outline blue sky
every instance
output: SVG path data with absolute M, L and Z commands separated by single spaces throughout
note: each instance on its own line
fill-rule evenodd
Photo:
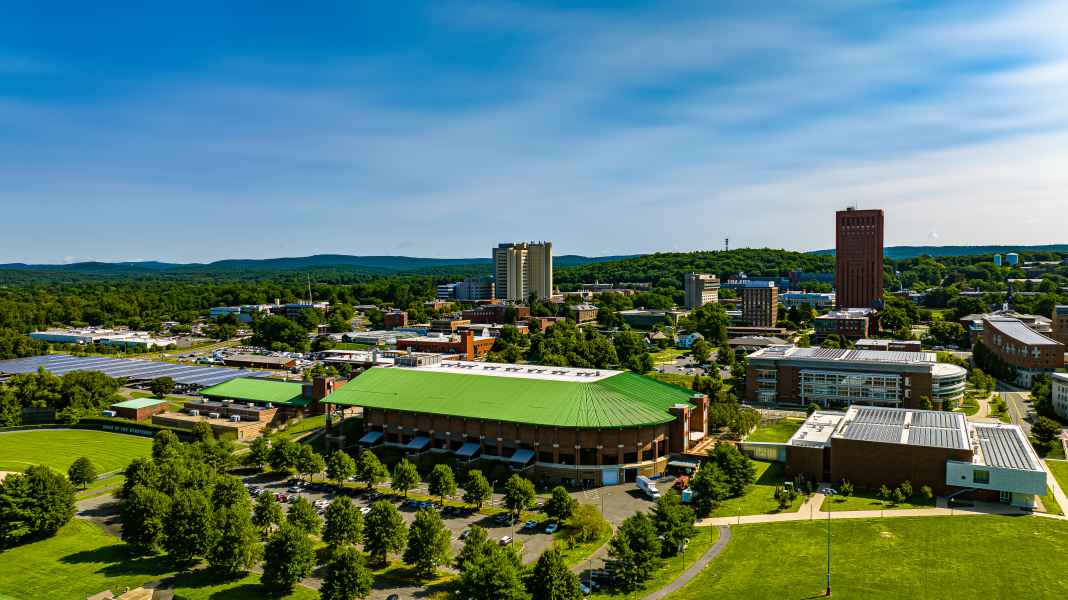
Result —
M 803 2 L 495 2 L 179 3 L 169 13 L 137 3 L 5 6 L 0 27 L 0 262 L 157 259 L 181 262 L 326 253 L 485 257 L 500 240 L 553 239 L 557 253 L 604 254 L 719 248 L 727 236 L 733 245 L 813 249 L 833 246 L 833 211 L 850 204 L 887 210 L 887 244 L 1068 243 L 1068 2 L 899 2 L 826 0 Z

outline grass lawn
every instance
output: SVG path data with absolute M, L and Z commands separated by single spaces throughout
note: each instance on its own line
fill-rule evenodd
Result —
M 678 358 L 690 352 L 689 350 L 676 348 L 667 348 L 651 354 L 651 357 L 654 363 L 674 362 Z
M 1060 460 L 1048 460 L 1047 458 L 1046 463 L 1062 490 L 1063 491 L 1068 490 L 1068 461 Z
M 300 421 L 289 425 L 283 430 L 271 435 L 271 439 L 288 439 L 292 440 L 312 430 L 319 428 L 324 427 L 326 422 L 326 415 L 322 414 L 304 418 Z
M 1039 456 L 1047 459 L 1064 460 L 1065 458 L 1063 446 L 1059 439 L 1055 439 L 1048 447 L 1047 450 L 1045 445 L 1037 442 L 1035 437 L 1031 435 L 1030 440 L 1034 449 Z
M 335 344 L 334 349 L 341 350 L 367 350 L 375 348 L 376 346 L 368 344 L 355 343 L 347 342 L 340 342 Z
M 888 510 L 922 508 L 930 508 L 935 506 L 935 499 L 925 500 L 919 495 L 914 496 L 905 502 L 897 504 L 885 503 L 879 499 L 875 491 L 865 490 L 857 490 L 850 497 L 838 496 L 831 498 L 825 498 L 821 506 L 821 510 L 827 512 L 871 510 Z
M 752 442 L 764 442 L 783 443 L 787 442 L 790 438 L 800 427 L 804 420 L 786 418 L 774 422 L 762 423 L 751 433 L 746 437 L 745 441 Z
M 775 487 L 782 485 L 784 478 L 784 465 L 776 462 L 753 461 L 756 468 L 756 483 L 750 487 L 743 496 L 726 500 L 717 508 L 711 512 L 710 517 L 725 517 L 739 515 L 767 514 L 780 512 L 778 506 L 778 501 L 774 497 Z M 800 496 L 789 509 L 783 512 L 798 512 L 802 501 Z
M 1058 568 L 1038 557 L 1063 557 L 1068 550 L 1068 522 L 1023 516 L 960 516 L 956 517 L 875 519 L 834 521 L 832 525 L 832 585 L 835 598 L 874 600 L 932 598 L 947 600 L 983 598 L 1056 598 L 1068 595 L 1068 580 Z M 673 596 L 673 600 L 694 600 L 710 598 L 753 599 L 801 599 L 822 596 L 825 585 L 826 553 L 826 521 L 798 522 L 732 526 L 732 540 L 724 551 L 693 581 Z M 787 567 L 774 567 L 776 559 L 789 556 Z
M 612 535 L 611 528 L 607 528 L 603 535 L 591 541 L 577 544 L 569 549 L 567 546 L 567 536 L 570 535 L 569 527 L 565 526 L 554 534 L 554 544 L 560 550 L 564 560 L 569 565 L 574 565 L 583 561 L 603 545 L 608 542 Z
M 119 594 L 127 588 L 135 588 L 147 582 L 171 574 L 172 569 L 165 557 L 138 557 L 128 552 L 125 544 L 90 521 L 74 519 L 53 537 L 7 550 L 0 554 L 0 562 L 8 567 L 0 569 L 0 596 L 21 599 L 41 598 L 43 594 L 53 598 L 82 598 L 109 589 Z
M 966 395 L 962 403 L 961 409 L 966 416 L 972 416 L 976 414 L 980 407 L 978 401 L 973 397 Z
M 1057 515 L 1064 515 L 1062 507 L 1060 507 L 1053 493 L 1051 488 L 1047 487 L 1047 492 L 1041 499 L 1042 503 L 1045 508 L 1047 513 Z
M 260 576 L 256 574 L 249 574 L 241 578 L 224 582 L 220 582 L 206 571 L 179 574 L 175 580 L 175 600 L 242 600 L 246 599 L 250 600 L 268 597 L 298 600 L 314 600 L 320 597 L 318 592 L 299 585 L 295 586 L 291 594 L 280 596 L 270 594 L 260 583 Z
M 590 598 L 598 598 L 626 600 L 636 600 L 642 598 L 646 595 L 662 588 L 679 576 L 682 572 L 696 561 L 719 537 L 719 529 L 715 527 L 703 528 L 698 528 L 698 533 L 690 542 L 683 554 L 664 560 L 659 568 L 657 568 L 647 580 L 644 588 L 636 591 L 625 593 L 599 592 L 591 595 Z
M 35 464 L 43 464 L 65 474 L 72 463 L 79 457 L 87 456 L 96 466 L 100 474 L 124 469 L 134 457 L 150 455 L 152 442 L 151 438 L 98 431 L 72 430 L 45 430 L 17 431 L 0 435 L 0 470 L 21 471 Z

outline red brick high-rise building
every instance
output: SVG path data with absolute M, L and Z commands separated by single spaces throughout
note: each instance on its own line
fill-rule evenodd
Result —
M 836 212 L 836 271 L 835 282 L 838 308 L 870 308 L 880 306 L 883 293 L 884 276 L 883 267 L 884 233 L 884 217 L 882 209 L 864 210 L 848 209 Z

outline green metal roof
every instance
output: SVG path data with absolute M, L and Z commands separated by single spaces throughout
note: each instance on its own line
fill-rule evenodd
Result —
M 303 385 L 299 383 L 256 378 L 236 378 L 201 390 L 200 394 L 208 398 L 227 399 L 250 402 L 268 403 L 301 407 L 306 407 L 311 401 L 303 396 Z
M 372 368 L 340 388 L 323 401 L 328 403 L 504 421 L 546 426 L 588 428 L 615 428 L 662 424 L 674 420 L 668 409 L 675 404 L 689 404 L 690 391 L 628 372 L 589 382 L 556 381 L 543 379 L 439 372 L 399 368 Z
M 166 403 L 166 400 L 152 397 L 147 397 L 145 398 L 136 398 L 112 404 L 111 408 L 119 408 L 138 409 L 156 405 L 162 403 Z

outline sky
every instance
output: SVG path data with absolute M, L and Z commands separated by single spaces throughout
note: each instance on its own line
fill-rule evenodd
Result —
M 9 3 L 0 22 L 0 263 L 147 260 L 186 262 L 328 253 L 441 257 L 487 256 L 502 241 L 552 240 L 556 254 L 602 255 L 709 249 L 749 246 L 808 250 L 834 247 L 833 211 L 849 206 L 886 210 L 886 245 L 1035 244 L 1068 242 L 1068 2 L 808 0 L 689 2 L 394 2 L 181 2 L 160 8 L 149 3 Z

